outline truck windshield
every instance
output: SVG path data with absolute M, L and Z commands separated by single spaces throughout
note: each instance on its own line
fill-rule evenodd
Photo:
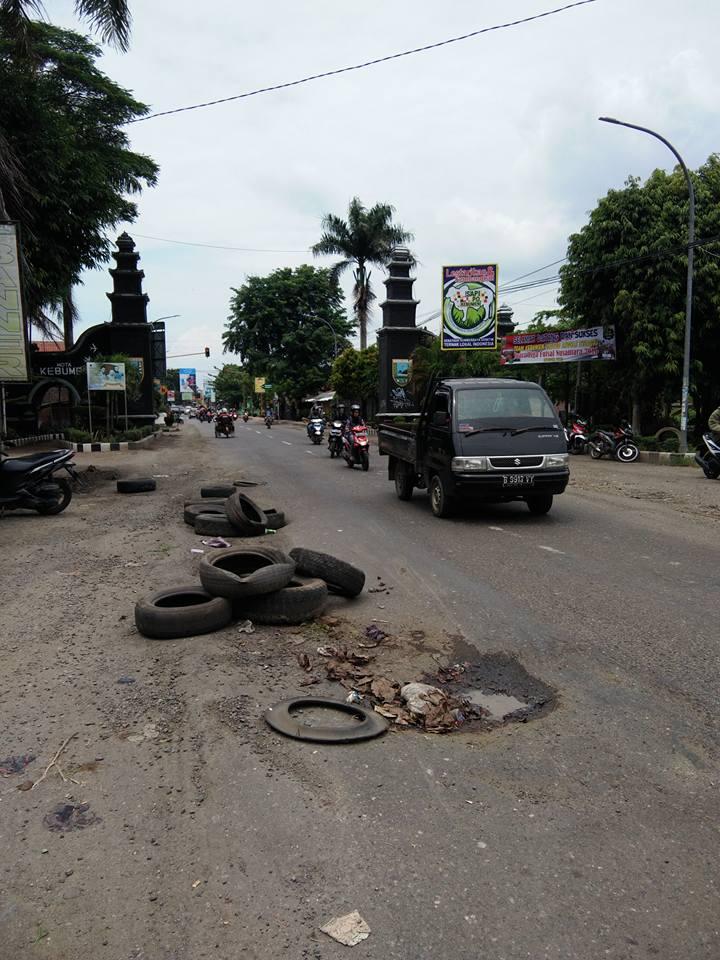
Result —
M 557 426 L 556 412 L 542 390 L 531 388 L 494 387 L 490 388 L 468 389 L 458 390 L 456 394 L 456 414 L 459 431 L 474 430 L 483 425 L 483 421 L 500 426 L 504 420 L 509 428 L 523 426 Z

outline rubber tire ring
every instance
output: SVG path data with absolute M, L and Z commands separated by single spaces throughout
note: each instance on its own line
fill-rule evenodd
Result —
M 156 481 L 151 478 L 138 478 L 134 479 L 118 480 L 116 485 L 118 493 L 130 494 L 135 493 L 155 491 L 157 486 Z
M 362 592 L 365 582 L 365 573 L 361 570 L 348 563 L 328 554 L 300 547 L 295 547 L 290 552 L 290 557 L 296 561 L 298 572 L 309 577 L 315 577 L 325 581 L 330 591 L 337 594 L 351 598 L 358 596 Z
M 225 484 L 216 484 L 214 485 L 205 485 L 200 487 L 200 494 L 201 498 L 208 498 L 215 499 L 220 498 L 225 499 L 235 493 L 236 489 L 233 485 Z
M 197 516 L 194 523 L 195 533 L 199 535 L 212 536 L 227 537 L 236 536 L 236 529 L 230 523 L 225 516 L 214 513 L 202 513 Z
M 197 518 L 200 514 L 212 514 L 220 516 L 227 520 L 224 505 L 224 501 L 220 503 L 214 503 L 207 501 L 203 503 L 193 504 L 185 507 L 183 514 L 185 523 L 194 526 Z
M 289 584 L 295 574 L 295 563 L 280 551 L 270 548 L 242 548 L 233 547 L 216 551 L 202 558 L 199 567 L 199 577 L 204 588 L 213 595 L 226 597 L 233 602 L 277 592 Z M 232 561 L 233 558 L 246 559 L 249 565 L 257 564 L 254 570 L 249 570 L 245 573 L 237 573 L 222 566 L 223 561 Z
M 388 730 L 389 723 L 378 714 L 359 705 L 320 697 L 296 697 L 279 703 L 265 711 L 264 718 L 269 725 L 278 732 L 293 739 L 322 743 L 348 743 L 366 740 L 382 735 Z M 293 717 L 292 710 L 311 706 L 328 708 L 363 719 L 361 723 L 354 722 L 347 726 L 313 727 L 303 723 Z
M 138 631 L 145 636 L 155 639 L 169 639 L 189 637 L 213 632 L 226 626 L 232 619 L 232 605 L 228 599 L 210 596 L 198 583 L 188 585 L 164 589 L 139 600 L 135 607 L 135 621 Z M 157 605 L 160 600 L 188 595 L 199 596 L 201 603 L 162 607 Z

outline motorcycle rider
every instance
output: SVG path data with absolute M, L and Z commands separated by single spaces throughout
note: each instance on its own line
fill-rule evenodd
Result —
M 344 428 L 344 435 L 351 433 L 353 427 L 366 426 L 365 422 L 361 415 L 361 409 L 359 404 L 355 403 L 351 405 L 349 418 L 345 421 Z
M 720 406 L 709 416 L 708 425 L 709 429 L 713 436 L 713 439 L 720 444 Z

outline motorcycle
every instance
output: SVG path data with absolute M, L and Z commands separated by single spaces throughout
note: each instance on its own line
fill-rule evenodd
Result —
M 232 418 L 234 421 L 238 419 L 238 415 L 237 411 L 233 410 L 231 413 Z
M 47 453 L 42 453 L 13 458 L 8 457 L 0 453 L 0 516 L 7 510 L 22 508 L 35 510 L 41 515 L 55 515 L 61 513 L 69 504 L 72 498 L 72 487 L 69 480 L 53 476 L 57 471 L 66 470 L 72 480 L 78 480 L 72 459 L 75 455 L 73 450 L 58 450 Z
M 349 468 L 353 468 L 355 464 L 361 464 L 363 471 L 369 470 L 369 444 L 366 426 L 353 426 L 345 435 L 343 439 L 343 455 Z
M 315 417 L 308 422 L 307 431 L 309 437 L 313 443 L 317 445 L 321 443 L 324 436 L 325 424 L 323 418 Z
M 342 454 L 343 450 L 342 423 L 339 421 L 333 421 L 330 428 L 328 440 L 328 447 L 331 458 L 338 457 Z
M 231 418 L 227 415 L 226 415 L 216 418 L 215 427 L 215 438 L 224 437 L 230 438 L 234 431 L 234 425 Z
M 249 415 L 246 411 L 243 415 L 243 422 L 246 423 L 247 423 L 249 419 Z
M 577 418 L 565 431 L 569 453 L 581 455 L 585 453 L 589 439 L 588 422 L 581 418 Z
M 606 455 L 621 462 L 628 463 L 635 461 L 639 455 L 639 449 L 632 439 L 634 435 L 632 429 L 627 421 L 621 421 L 620 426 L 615 428 L 612 432 L 600 430 L 596 431 L 588 440 L 588 448 L 592 459 L 599 459 Z
M 266 415 L 265 420 L 265 424 L 267 428 L 267 429 L 271 429 L 273 419 L 271 415 Z
M 711 479 L 716 479 L 720 478 L 720 445 L 711 432 L 703 435 L 703 441 L 707 450 L 695 453 L 695 461 L 702 469 L 706 478 Z

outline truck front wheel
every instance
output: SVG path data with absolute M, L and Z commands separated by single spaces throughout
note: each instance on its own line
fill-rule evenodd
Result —
M 527 505 L 532 515 L 546 515 L 550 510 L 553 503 L 553 494 L 539 494 L 526 499 Z
M 406 468 L 404 464 L 397 463 L 395 470 L 395 475 L 394 480 L 397 497 L 401 500 L 407 501 L 412 498 L 414 484 L 410 470 Z
M 447 492 L 446 485 L 440 476 L 436 474 L 431 478 L 430 485 L 430 499 L 432 512 L 436 517 L 443 518 L 450 516 L 452 514 L 454 505 L 452 497 Z

